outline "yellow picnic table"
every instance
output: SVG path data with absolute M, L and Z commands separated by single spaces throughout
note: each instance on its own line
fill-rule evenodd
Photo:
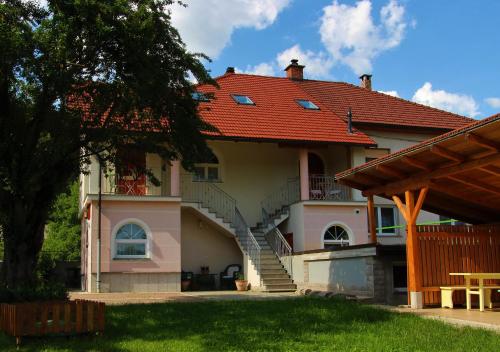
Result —
M 467 310 L 471 310 L 471 295 L 474 294 L 479 295 L 479 307 L 480 311 L 484 311 L 485 299 L 485 289 L 489 291 L 487 296 L 488 300 L 487 304 L 491 305 L 491 289 L 500 288 L 499 286 L 484 286 L 484 280 L 491 279 L 496 279 L 500 280 L 500 273 L 450 273 L 450 275 L 459 276 L 463 276 L 465 280 L 466 292 L 466 300 Z M 478 280 L 477 290 L 475 284 L 473 288 L 470 280 Z

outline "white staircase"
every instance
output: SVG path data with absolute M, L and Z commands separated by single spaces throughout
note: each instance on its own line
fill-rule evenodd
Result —
M 182 200 L 184 206 L 189 206 L 200 212 L 203 216 L 234 235 L 240 246 L 250 260 L 260 278 L 260 290 L 271 292 L 296 291 L 296 287 L 281 260 L 279 255 L 273 248 L 268 241 L 269 236 L 265 237 L 275 225 L 288 217 L 287 212 L 274 219 L 272 225 L 267 221 L 265 226 L 261 223 L 256 229 L 250 229 L 236 206 L 236 200 L 212 183 L 200 182 L 193 182 L 184 180 L 182 187 Z

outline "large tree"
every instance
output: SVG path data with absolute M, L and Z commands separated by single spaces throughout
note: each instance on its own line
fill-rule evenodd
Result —
M 107 0 L 49 0 L 45 9 L 27 1 L 0 0 L 0 228 L 4 241 L 4 257 L 1 278 L 5 285 L 12 288 L 34 284 L 34 270 L 43 241 L 44 228 L 52 204 L 56 197 L 89 160 L 91 155 L 99 155 L 104 162 L 124 146 L 158 154 L 167 159 L 181 158 L 187 168 L 198 157 L 207 153 L 208 149 L 201 132 L 209 127 L 198 116 L 196 103 L 191 96 L 193 88 L 189 79 L 191 74 L 202 83 L 214 83 L 200 61 L 203 55 L 189 53 L 175 28 L 171 27 L 169 9 L 174 0 Z

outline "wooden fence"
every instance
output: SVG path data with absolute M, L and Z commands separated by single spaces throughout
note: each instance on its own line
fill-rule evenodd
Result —
M 431 226 L 417 226 L 418 263 L 420 272 L 420 279 L 419 286 L 423 293 L 424 305 L 440 304 L 440 286 L 447 285 L 464 285 L 464 279 L 460 276 L 450 276 L 449 273 L 456 272 L 500 272 L 500 225 L 484 226 L 453 226 L 431 225 Z M 456 291 L 454 301 L 465 302 L 465 291 Z M 495 283 L 492 279 L 484 283 Z M 498 293 L 492 298 L 498 300 Z
M 49 334 L 68 334 L 96 332 L 104 332 L 105 319 L 105 303 L 82 300 L 73 301 L 18 303 L 9 304 L 5 303 L 0 304 L 0 329 L 9 335 L 16 337 L 16 341 L 19 345 L 21 337 L 26 336 L 37 336 Z

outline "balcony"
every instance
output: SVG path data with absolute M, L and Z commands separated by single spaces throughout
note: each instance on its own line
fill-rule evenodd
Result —
M 328 201 L 335 201 L 339 202 L 347 201 L 351 201 L 352 197 L 351 188 L 341 184 L 335 182 L 334 176 L 322 175 L 310 175 L 309 178 L 309 200 Z
M 139 196 L 170 196 L 170 184 L 168 181 L 166 173 L 159 168 L 158 170 L 151 170 L 154 175 L 161 181 L 160 185 L 156 186 L 144 174 L 134 175 L 125 175 L 113 174 L 103 175 L 102 182 L 102 193 L 108 195 Z

